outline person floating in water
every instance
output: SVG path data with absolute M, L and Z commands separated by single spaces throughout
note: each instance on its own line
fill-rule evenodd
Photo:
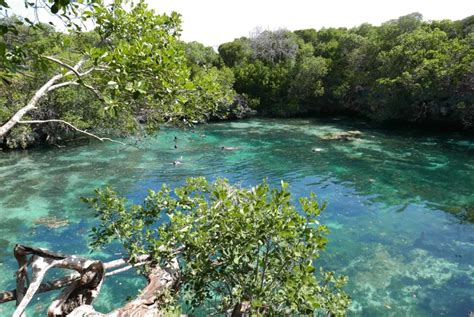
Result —
M 174 163 L 171 163 L 175 166 L 183 164 L 182 159 L 183 161 L 183 156 L 180 156 L 180 158 L 172 162 Z
M 239 149 L 238 147 L 229 147 L 223 146 L 222 145 L 221 150 L 226 151 L 231 151 Z

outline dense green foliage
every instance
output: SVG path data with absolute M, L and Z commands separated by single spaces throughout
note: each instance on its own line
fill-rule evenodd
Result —
M 412 14 L 385 23 L 378 27 L 365 24 L 352 29 L 338 28 L 315 30 L 283 31 L 265 31 L 221 45 L 218 54 L 211 48 L 196 42 L 186 43 L 179 42 L 180 15 L 157 15 L 141 1 L 129 10 L 122 9 L 122 1 L 118 0 L 106 7 L 97 1 L 86 1 L 82 11 L 79 3 L 57 2 L 63 17 L 69 18 L 69 34 L 58 32 L 51 26 L 11 18 L 1 20 L 0 65 L 0 123 L 6 122 L 16 111 L 25 105 L 39 87 L 55 74 L 64 72 L 64 68 L 44 58 L 49 55 L 73 64 L 86 57 L 86 68 L 102 67 L 101 71 L 94 71 L 89 78 L 77 80 L 76 85 L 51 91 L 25 119 L 34 120 L 60 119 L 70 122 L 81 129 L 92 129 L 104 134 L 123 134 L 154 131 L 160 123 L 168 121 L 181 124 L 190 124 L 216 118 L 241 117 L 248 113 L 247 103 L 262 115 L 281 116 L 297 116 L 327 114 L 361 115 L 382 122 L 442 123 L 444 127 L 474 128 L 474 49 L 473 16 L 457 22 L 448 20 L 424 22 L 419 14 Z M 19 125 L 0 140 L 3 148 L 25 147 L 40 142 L 58 143 L 71 128 L 58 122 L 38 125 Z M 84 32 L 75 21 L 79 18 L 85 20 L 94 19 L 96 27 L 93 31 Z M 100 95 L 84 88 L 84 84 L 95 87 Z M 234 89 L 246 98 L 237 98 Z
M 350 29 L 342 28 L 310 29 L 291 32 L 282 30 L 261 32 L 249 38 L 240 38 L 219 47 L 219 52 L 225 64 L 233 69 L 236 78 L 235 87 L 238 93 L 247 94 L 252 101 L 252 105 L 262 114 L 285 116 L 312 115 L 321 113 L 361 115 L 380 121 L 396 121 L 430 123 L 441 122 L 457 127 L 474 127 L 474 16 L 458 21 L 443 20 L 424 22 L 420 14 L 414 13 L 385 23 L 378 27 L 366 24 Z
M 50 26 L 56 26 L 53 22 L 49 21 L 46 26 L 37 20 L 38 16 L 42 13 L 42 7 L 48 13 L 57 18 L 55 24 L 59 22 L 68 28 L 78 31 L 81 31 L 84 25 L 80 22 L 87 20 L 88 14 L 81 17 L 81 13 L 96 4 L 102 4 L 102 0 L 39 0 L 33 1 L 23 0 L 25 8 L 35 12 L 36 22 L 26 18 L 10 20 L 3 20 L 0 24 L 0 36 L 4 36 L 10 34 L 18 35 L 23 30 L 23 26 L 28 26 L 34 29 L 44 29 Z M 7 80 L 20 69 L 25 57 L 35 55 L 35 50 L 30 46 L 28 42 L 16 42 L 14 46 L 8 45 L 4 42 L 0 41 L 0 79 Z M 0 13 L 3 17 L 7 17 L 11 15 L 9 1 L 11 5 L 11 0 L 0 0 Z
M 162 260 L 161 264 L 168 264 L 176 258 L 179 262 L 181 286 L 175 297 L 185 300 L 184 310 L 205 310 L 207 315 L 214 313 L 228 313 L 236 307 L 255 315 L 312 314 L 316 311 L 328 312 L 332 315 L 343 315 L 350 301 L 348 297 L 341 289 L 347 280 L 325 271 L 315 272 L 315 261 L 327 243 L 325 236 L 329 230 L 318 222 L 318 216 L 324 208 L 315 199 L 314 193 L 308 198 L 300 198 L 301 211 L 291 204 L 291 196 L 288 190 L 288 184 L 282 182 L 280 189 L 270 189 L 266 182 L 248 189 L 233 186 L 223 179 L 210 184 L 203 178 L 190 178 L 185 185 L 172 191 L 164 185 L 159 192 L 150 191 L 143 204 L 130 206 L 111 189 L 98 190 L 95 198 L 85 199 L 98 213 L 101 225 L 93 230 L 93 246 L 100 246 L 117 239 L 134 259 L 143 254 L 151 254 L 153 258 Z
M 152 132 L 163 122 L 172 122 L 178 124 L 190 124 L 205 121 L 215 117 L 222 118 L 229 116 L 235 93 L 232 87 L 234 81 L 232 72 L 211 61 L 202 61 L 188 54 L 187 46 L 179 40 L 181 19 L 178 14 L 158 15 L 142 1 L 127 10 L 123 8 L 123 1 L 116 0 L 112 5 L 94 5 L 80 14 L 82 19 L 95 21 L 95 29 L 89 32 L 70 30 L 69 34 L 57 32 L 49 25 L 17 24 L 18 19 L 5 19 L 0 23 L 13 28 L 0 40 L 10 55 L 0 63 L 5 75 L 0 86 L 0 124 L 7 121 L 18 109 L 22 108 L 41 86 L 56 74 L 66 73 L 67 69 L 47 58 L 51 56 L 72 66 L 82 59 L 86 61 L 81 71 L 88 75 L 77 79 L 73 72 L 64 79 L 75 83 L 48 92 L 41 100 L 39 106 L 28 114 L 27 119 L 34 120 L 57 119 L 66 120 L 81 129 L 93 129 L 102 133 L 127 134 L 141 132 L 145 126 Z M 18 125 L 0 143 L 9 148 L 24 147 L 39 141 L 57 142 L 70 127 L 56 122 L 32 126 Z M 203 58 L 220 57 L 214 52 L 209 52 L 209 48 L 204 48 Z M 10 54 L 16 48 L 20 51 L 16 54 Z

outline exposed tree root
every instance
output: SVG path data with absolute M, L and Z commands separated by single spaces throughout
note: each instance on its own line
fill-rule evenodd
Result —
M 0 293 L 0 303 L 16 300 L 17 307 L 13 315 L 15 317 L 25 317 L 25 309 L 31 301 L 35 294 L 61 288 L 64 288 L 59 295 L 50 305 L 48 309 L 48 317 L 73 316 L 73 317 L 84 316 L 160 316 L 160 300 L 166 289 L 174 288 L 177 284 L 179 274 L 177 260 L 168 267 L 162 267 L 152 264 L 146 275 L 148 283 L 137 298 L 124 306 L 107 314 L 97 313 L 92 305 L 94 300 L 98 295 L 105 277 L 125 271 L 135 266 L 152 263 L 147 255 L 140 257 L 135 265 L 131 265 L 128 259 L 120 259 L 105 263 L 99 261 L 77 256 L 70 256 L 52 252 L 44 249 L 30 247 L 22 245 L 15 245 L 14 254 L 19 266 L 17 273 L 17 281 L 15 290 Z M 72 274 L 52 281 L 42 282 L 46 273 L 50 268 L 60 268 L 74 270 Z M 31 266 L 31 280 L 28 274 L 28 266 Z

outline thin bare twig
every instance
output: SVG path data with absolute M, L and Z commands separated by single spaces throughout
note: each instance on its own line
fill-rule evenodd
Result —
M 146 265 L 147 264 L 152 262 L 148 261 L 144 261 L 146 262 L 141 262 L 131 265 L 133 264 L 130 264 L 124 267 L 117 269 L 113 271 L 109 272 L 106 273 L 105 276 L 110 276 L 114 275 L 127 271 L 132 268 Z
M 46 59 L 56 63 L 65 68 L 66 68 L 76 75 L 76 76 L 80 78 L 81 76 L 81 75 L 78 71 L 78 70 L 82 65 L 85 61 L 85 59 L 82 60 L 78 62 L 74 67 L 56 58 L 49 56 L 42 56 Z
M 92 86 L 88 84 L 82 83 L 81 85 L 88 89 L 92 91 L 100 101 L 104 102 L 104 98 L 103 97 L 98 90 L 93 87 Z
M 48 88 L 48 92 L 56 89 L 71 85 L 78 85 L 80 84 L 76 81 L 69 81 L 61 83 L 52 86 Z
M 120 144 L 126 146 L 127 146 L 127 144 L 110 138 L 100 137 L 96 135 L 86 131 L 78 128 L 72 124 L 66 121 L 58 119 L 49 119 L 47 120 L 22 120 L 18 121 L 18 123 L 25 124 L 39 124 L 55 122 L 58 123 L 62 123 L 68 126 L 81 133 L 85 134 L 102 142 L 104 141 L 108 141 Z
M 69 81 L 61 83 L 49 87 L 48 92 L 52 91 L 53 90 L 68 86 L 74 85 L 75 86 L 82 86 L 88 89 L 93 92 L 100 101 L 104 101 L 104 99 L 100 92 L 92 86 L 88 84 L 81 82 L 83 83 L 80 83 L 76 81 Z
M 100 67 L 100 69 L 96 67 L 93 67 L 81 73 L 80 74 L 81 77 L 83 77 L 94 71 L 98 70 L 102 70 Z

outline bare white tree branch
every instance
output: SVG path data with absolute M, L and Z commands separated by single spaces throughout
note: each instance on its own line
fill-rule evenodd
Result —
M 50 290 L 66 286 L 61 293 L 51 304 L 48 309 L 47 314 L 52 317 L 69 316 L 73 317 L 124 316 L 161 316 L 160 308 L 162 303 L 162 296 L 167 289 L 178 287 L 180 278 L 178 261 L 174 258 L 169 264 L 162 266 L 152 264 L 146 274 L 148 284 L 135 299 L 123 306 L 107 314 L 96 312 L 92 305 L 94 300 L 98 295 L 105 277 L 107 269 L 128 265 L 124 269 L 132 268 L 128 259 L 121 259 L 106 263 L 78 256 L 70 256 L 38 248 L 21 245 L 15 245 L 14 254 L 19 266 L 19 272 L 23 273 L 17 276 L 17 290 L 0 293 L 0 298 L 4 298 L 4 302 L 17 299 L 17 307 L 14 313 L 13 317 L 23 317 L 25 309 L 35 294 L 40 293 L 45 289 Z M 42 283 L 46 273 L 50 268 L 63 268 L 75 271 L 59 280 Z M 150 260 L 150 255 L 142 255 L 136 260 L 141 261 L 132 266 L 142 265 Z M 29 271 L 25 269 L 30 264 L 32 268 L 32 279 L 31 284 L 25 282 Z M 118 269 L 107 274 L 112 276 L 124 270 Z
M 70 70 L 65 76 L 69 75 L 73 73 L 82 81 L 82 78 L 87 75 L 94 71 L 99 70 L 106 70 L 102 67 L 93 67 L 83 72 L 79 72 L 80 67 L 85 63 L 86 59 L 85 57 L 82 59 L 73 67 L 66 63 L 54 57 L 48 56 L 43 57 L 54 62 L 65 68 Z M 104 100 L 102 96 L 97 89 L 90 85 L 83 82 L 71 81 L 62 83 L 50 88 L 49 91 L 66 86 L 73 85 L 81 85 L 90 90 L 95 94 L 98 99 L 102 101 Z
M 81 66 L 85 63 L 86 59 L 84 58 L 79 61 L 74 67 L 56 58 L 49 56 L 42 56 L 46 59 L 56 63 L 61 66 L 69 70 L 71 72 L 66 73 L 66 75 L 74 73 L 76 76 L 80 78 L 82 76 L 81 75 L 78 70 L 79 70 Z
M 100 137 L 94 134 L 78 128 L 69 122 L 63 120 L 57 119 L 49 119 L 45 120 L 19 120 L 18 123 L 23 124 L 39 124 L 55 122 L 64 124 L 70 127 L 79 132 L 89 136 L 98 140 L 102 142 L 104 141 L 108 141 L 120 144 L 125 146 L 128 145 L 124 143 L 113 139 L 104 137 Z
M 53 90 L 67 86 L 74 85 L 78 85 L 80 84 L 76 81 L 66 81 L 68 82 L 63 82 L 52 86 L 48 88 L 48 92 L 52 91 Z
M 88 89 L 94 93 L 99 100 L 103 101 L 104 99 L 98 90 L 96 89 L 92 86 L 88 84 L 82 82 L 81 84 L 80 82 L 73 80 L 75 81 L 70 81 L 64 82 L 51 86 L 48 90 L 48 92 L 64 87 L 73 85 L 76 86 L 82 86 Z
M 32 281 L 27 290 L 27 291 L 12 316 L 17 317 L 23 316 L 24 311 L 26 307 L 33 297 L 36 292 L 40 286 L 43 279 L 46 273 L 50 268 L 55 266 L 60 260 L 53 260 L 35 256 L 32 267 L 33 273 Z
M 86 61 L 88 59 L 84 56 L 74 67 L 54 57 L 50 56 L 43 56 L 44 58 L 57 64 L 69 70 L 69 72 L 65 74 L 67 75 L 74 74 L 79 78 L 86 76 L 94 71 L 104 71 L 108 69 L 107 65 L 94 66 L 83 72 L 78 71 L 80 70 L 80 69 Z
M 36 109 L 36 106 L 39 100 L 47 93 L 49 88 L 54 85 L 54 84 L 63 77 L 62 73 L 54 76 L 37 91 L 30 100 L 26 106 L 20 109 L 4 124 L 0 128 L 0 137 L 4 135 L 9 131 L 20 121 L 22 117 L 30 111 Z
M 93 67 L 89 69 L 88 70 L 81 73 L 80 72 L 80 77 L 82 77 L 86 76 L 92 72 L 95 71 L 99 70 L 103 70 L 102 68 L 94 67 Z
M 32 110 L 36 109 L 36 106 L 39 101 L 49 90 L 53 86 L 60 80 L 64 77 L 71 74 L 81 75 L 78 71 L 86 61 L 85 57 L 83 58 L 73 67 L 55 58 L 51 57 L 44 57 L 57 63 L 70 70 L 65 74 L 58 74 L 54 76 L 39 89 L 36 92 L 25 107 L 23 107 L 16 112 L 9 120 L 0 127 L 0 137 L 4 136 L 7 132 L 11 130 L 21 119 L 25 115 Z M 92 88 L 88 87 L 90 89 Z

